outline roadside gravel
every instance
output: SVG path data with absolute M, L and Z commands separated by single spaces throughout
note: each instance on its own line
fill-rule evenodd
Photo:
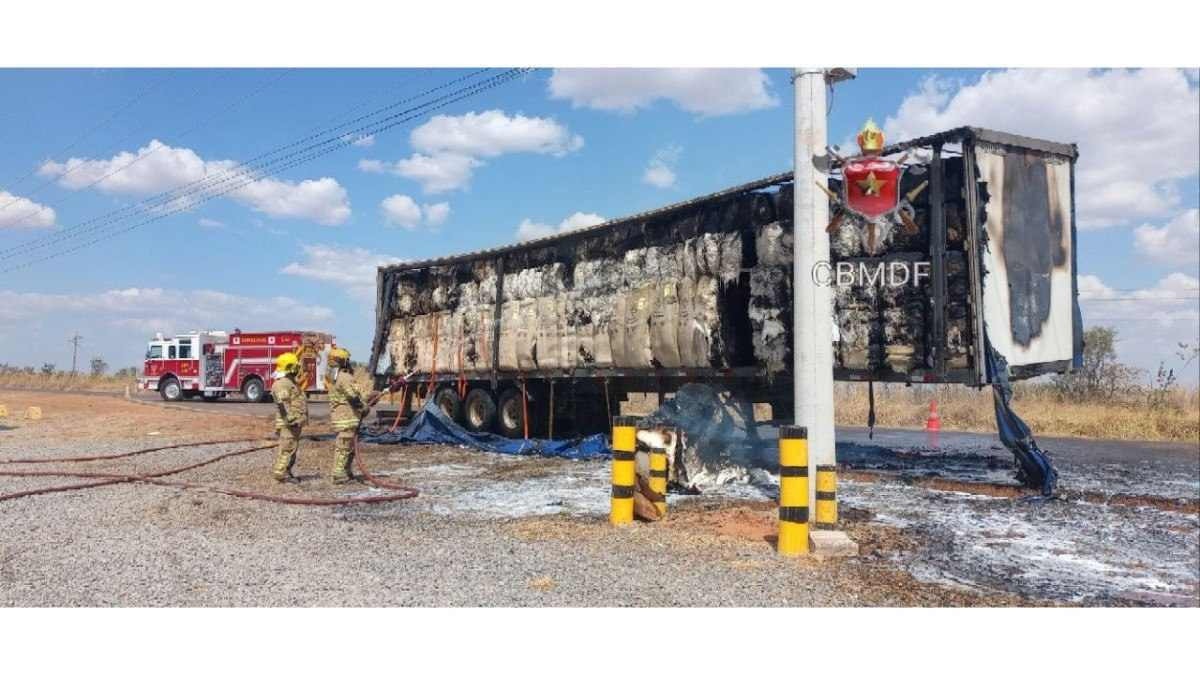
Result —
M 614 530 L 585 503 L 553 516 L 527 509 L 525 518 L 502 517 L 466 499 L 464 509 L 452 508 L 457 498 L 486 483 L 517 494 L 557 473 L 585 475 L 606 469 L 604 464 L 503 457 L 441 446 L 388 448 L 367 445 L 362 452 L 373 469 L 431 491 L 415 500 L 386 505 L 325 508 L 285 506 L 175 488 L 125 484 L 0 502 L 0 606 L 775 606 L 922 604 L 1010 604 L 1014 596 L 967 593 L 919 583 L 893 568 L 880 548 L 902 545 L 886 541 L 885 528 L 856 524 L 865 555 L 854 561 L 782 560 L 769 543 L 770 503 L 731 504 L 726 500 L 694 500 L 678 504 L 671 522 Z M 327 437 L 302 444 L 298 485 L 277 486 L 269 478 L 270 450 L 230 459 L 186 473 L 185 479 L 271 493 L 328 496 L 362 493 L 369 487 L 334 488 L 324 478 L 331 453 Z M 4 465 L 4 471 L 64 466 L 66 470 L 149 472 L 198 461 L 244 444 L 165 451 L 127 459 L 72 465 Z M 146 439 L 21 443 L 20 456 L 47 457 L 118 452 L 162 443 Z M 64 483 L 75 479 L 0 477 L 1 493 Z M 605 504 L 603 485 L 589 484 L 587 502 Z M 0 459 L 17 455 L 7 443 Z

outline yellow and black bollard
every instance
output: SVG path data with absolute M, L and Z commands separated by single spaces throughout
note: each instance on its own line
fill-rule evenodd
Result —
M 668 460 L 666 447 L 651 447 L 650 454 L 649 488 L 657 495 L 654 505 L 660 517 L 665 517 L 667 510 L 667 504 L 666 500 L 668 476 Z
M 780 477 L 778 551 L 781 555 L 792 556 L 807 554 L 809 550 L 809 524 L 808 507 L 809 501 L 807 428 L 795 426 L 785 426 L 780 428 L 779 445 Z
M 836 477 L 836 465 L 817 465 L 816 470 L 816 510 L 815 514 L 817 527 L 833 527 L 837 524 Z
M 610 521 L 614 526 L 633 522 L 634 504 L 634 493 L 636 489 L 636 426 L 638 418 L 630 416 L 618 416 L 613 418 L 612 439 L 612 488 Z

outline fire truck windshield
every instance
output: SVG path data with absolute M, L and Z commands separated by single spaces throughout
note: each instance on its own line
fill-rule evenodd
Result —
M 159 344 L 154 344 L 149 346 L 146 356 L 147 359 L 162 359 L 162 346 Z

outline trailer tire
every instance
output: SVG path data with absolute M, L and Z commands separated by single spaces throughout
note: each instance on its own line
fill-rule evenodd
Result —
M 496 421 L 497 411 L 497 404 L 490 391 L 485 388 L 476 388 L 468 392 L 463 408 L 463 425 L 469 430 L 475 432 L 483 432 L 490 431 Z
M 519 388 L 509 387 L 502 392 L 498 401 L 497 426 L 501 434 L 509 438 L 524 438 L 525 424 L 524 418 L 526 405 L 522 398 L 522 393 Z
M 434 403 L 451 419 L 458 423 L 462 422 L 463 412 L 463 401 L 454 387 L 450 386 L 443 386 L 436 391 L 434 398 Z
M 267 394 L 266 389 L 261 379 L 256 376 L 248 377 L 243 383 L 242 388 L 242 393 L 247 402 L 254 403 L 265 402 Z
M 169 376 L 159 382 L 159 391 L 162 398 L 167 401 L 174 402 L 181 400 L 183 397 L 183 390 L 177 378 Z

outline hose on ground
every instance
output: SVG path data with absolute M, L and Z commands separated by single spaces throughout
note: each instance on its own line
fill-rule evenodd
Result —
M 355 464 L 365 481 L 375 487 L 392 492 L 387 494 L 337 498 L 311 498 L 280 496 L 206 485 L 188 481 L 166 480 L 165 477 L 202 467 L 229 458 L 275 447 L 274 443 L 226 452 L 211 458 L 185 466 L 147 474 L 100 472 L 38 471 L 0 471 L 0 476 L 17 477 L 52 477 L 94 479 L 90 482 L 45 487 L 0 495 L 0 502 L 33 496 L 125 483 L 140 483 L 194 490 L 253 500 L 304 506 L 338 506 L 394 502 L 413 498 L 419 495 L 419 491 L 410 487 L 381 480 L 369 472 L 359 453 L 355 452 Z M 111 455 L 96 455 L 68 458 L 3 460 L 2 464 L 59 462 L 64 463 L 86 462 L 125 457 L 166 450 L 229 443 L 251 442 L 263 439 L 238 439 L 170 445 Z

